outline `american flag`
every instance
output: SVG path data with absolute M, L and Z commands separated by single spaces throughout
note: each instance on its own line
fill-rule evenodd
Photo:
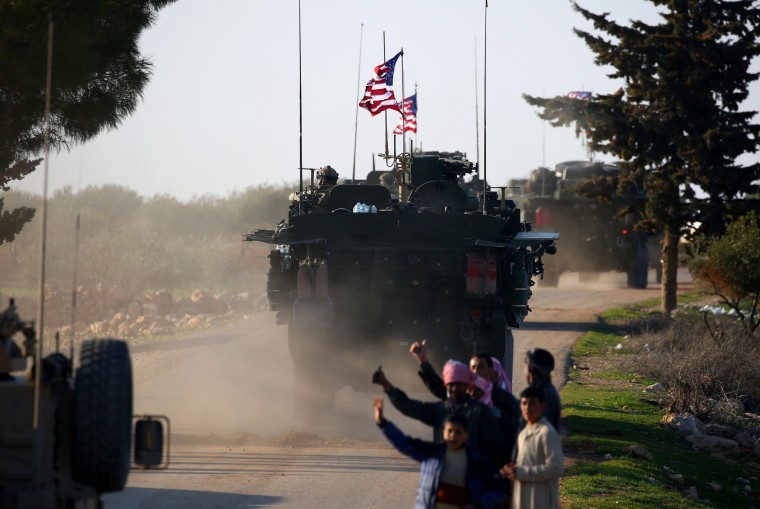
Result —
M 567 97 L 572 99 L 585 100 L 591 100 L 592 94 L 592 92 L 588 91 L 572 91 L 567 93 Z
M 402 134 L 402 128 L 404 132 L 409 131 L 416 133 L 417 129 L 416 117 L 417 111 L 417 101 L 416 94 L 406 98 L 403 102 L 403 115 L 399 120 L 398 124 L 392 134 Z
M 365 89 L 365 93 L 358 106 L 366 109 L 374 116 L 383 111 L 390 109 L 402 112 L 396 100 L 392 87 L 394 70 L 397 59 L 403 54 L 400 52 L 382 64 L 375 67 L 374 71 L 375 75 L 373 79 L 368 82 Z

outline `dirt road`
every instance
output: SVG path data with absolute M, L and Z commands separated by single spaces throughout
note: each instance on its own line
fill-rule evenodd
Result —
M 231 509 L 259 507 L 306 508 L 392 508 L 413 506 L 419 465 L 397 454 L 384 442 L 371 417 L 371 393 L 357 393 L 347 388 L 338 393 L 335 412 L 330 417 L 311 422 L 296 422 L 291 404 L 292 368 L 288 354 L 285 327 L 275 327 L 273 317 L 266 312 L 228 329 L 191 337 L 137 345 L 132 349 L 135 375 L 135 412 L 167 414 L 172 420 L 172 432 L 180 434 L 172 444 L 170 469 L 158 472 L 131 472 L 126 491 L 105 496 L 106 509 L 166 508 L 210 508 Z M 523 388 L 522 360 L 526 350 L 538 346 L 550 349 L 559 362 L 554 382 L 563 383 L 561 366 L 573 342 L 596 320 L 596 313 L 606 308 L 659 296 L 659 289 L 628 290 L 622 274 L 604 274 L 597 284 L 578 284 L 574 274 L 567 274 L 558 289 L 536 288 L 530 304 L 533 311 L 521 330 L 515 332 L 515 392 Z M 387 416 L 409 434 L 429 439 L 431 430 L 390 410 Z M 424 397 L 422 385 L 406 388 L 416 397 Z M 415 362 L 410 356 L 408 370 L 415 370 Z

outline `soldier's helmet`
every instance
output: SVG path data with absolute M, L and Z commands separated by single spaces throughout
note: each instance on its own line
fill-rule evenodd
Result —
M 392 173 L 390 172 L 384 172 L 380 177 L 380 181 L 381 185 L 388 187 L 389 186 L 394 186 L 395 184 L 395 179 Z
M 333 185 L 337 183 L 339 175 L 337 171 L 330 166 L 328 164 L 327 166 L 320 168 L 317 173 L 317 182 L 319 186 L 328 185 Z

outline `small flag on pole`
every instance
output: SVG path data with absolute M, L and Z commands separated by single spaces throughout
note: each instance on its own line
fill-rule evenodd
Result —
M 416 134 L 417 130 L 416 116 L 417 112 L 417 105 L 416 92 L 415 94 L 407 98 L 403 102 L 403 112 L 398 124 L 393 132 L 394 135 L 398 134 L 402 134 L 402 128 L 404 132 L 410 131 Z
M 567 97 L 573 99 L 584 100 L 588 101 L 591 100 L 592 94 L 592 92 L 588 91 L 572 91 L 567 93 Z
M 358 106 L 366 109 L 374 116 L 383 111 L 390 109 L 402 112 L 396 100 L 392 87 L 394 70 L 397 59 L 402 55 L 401 51 L 392 58 L 380 65 L 376 66 L 374 70 L 375 74 L 374 78 L 367 83 L 364 95 Z

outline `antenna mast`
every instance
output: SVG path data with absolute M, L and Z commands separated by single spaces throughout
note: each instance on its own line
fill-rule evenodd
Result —
M 484 156 L 483 165 L 483 214 L 486 214 L 487 190 L 487 73 L 487 14 L 488 2 L 485 0 L 484 19 L 484 95 L 484 143 L 483 152 Z
M 352 178 L 352 182 L 355 182 L 356 160 L 357 141 L 358 131 L 358 117 L 361 86 L 361 57 L 362 51 L 363 29 L 363 24 L 361 22 L 360 35 L 359 60 L 357 82 L 357 94 L 355 118 L 355 132 L 353 156 Z
M 52 85 L 53 31 L 54 26 L 52 14 L 48 13 L 49 27 L 46 86 L 44 147 L 45 159 L 43 179 L 43 193 L 41 207 L 40 258 L 38 289 L 37 332 L 37 345 L 35 358 L 33 424 L 35 455 L 37 459 L 35 469 L 35 481 L 41 484 L 41 477 L 40 467 L 43 463 L 42 452 L 42 439 L 40 435 L 40 390 L 42 366 L 44 332 L 45 282 L 47 210 L 48 178 L 49 172 L 49 150 L 51 125 L 50 120 Z
M 298 7 L 298 43 L 299 65 L 299 199 L 298 203 L 299 215 L 302 211 L 303 185 L 303 135 L 302 102 L 302 60 L 301 27 L 301 1 L 299 0 Z
M 478 104 L 478 91 L 477 68 L 477 38 L 475 34 L 474 39 L 475 67 L 475 109 L 476 131 L 476 163 L 478 174 L 478 176 L 480 172 L 479 147 L 479 127 Z

